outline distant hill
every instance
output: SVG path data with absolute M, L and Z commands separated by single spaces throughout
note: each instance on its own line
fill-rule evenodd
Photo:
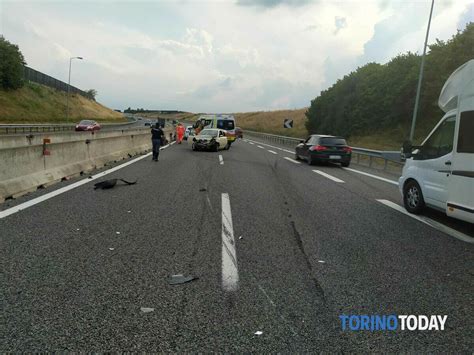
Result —
M 26 83 L 22 88 L 14 90 L 0 90 L 0 123 L 65 123 L 66 111 L 66 103 L 67 93 L 60 91 L 35 83 Z M 102 122 L 115 122 L 126 121 L 125 117 L 120 113 L 108 108 L 93 100 L 87 99 L 80 95 L 71 95 L 69 102 L 69 123 L 78 121 L 82 119 L 93 119 Z
M 235 113 L 236 125 L 244 130 L 245 137 L 245 130 L 250 130 L 279 135 L 289 136 L 297 138 L 304 138 L 309 134 L 305 126 L 306 118 L 305 114 L 307 108 L 302 109 L 252 112 L 242 113 Z M 402 144 L 403 133 L 396 129 L 387 129 L 383 132 L 374 132 L 363 135 L 353 135 L 348 138 L 349 144 L 353 146 L 385 150 L 399 150 Z M 283 122 L 285 118 L 293 119 L 294 125 L 292 129 L 283 128 Z M 330 132 L 317 132 L 323 134 L 330 134 Z
M 236 120 L 236 125 L 244 129 L 264 132 L 273 134 L 289 136 L 300 138 L 308 135 L 305 126 L 306 117 L 305 116 L 306 108 L 301 109 L 292 110 L 260 111 L 257 112 L 233 113 Z M 286 118 L 293 119 L 294 125 L 292 129 L 287 129 L 283 127 L 283 123 Z

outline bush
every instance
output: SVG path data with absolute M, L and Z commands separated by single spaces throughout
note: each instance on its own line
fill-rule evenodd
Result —
M 88 89 L 90 90 L 85 91 L 86 97 L 91 100 L 95 101 L 96 100 L 97 90 L 93 89 Z
M 24 58 L 17 45 L 15 45 L 6 40 L 3 36 L 0 36 L 0 87 L 6 90 L 9 89 L 17 89 L 22 87 L 24 83 L 23 80 L 24 65 L 26 65 Z

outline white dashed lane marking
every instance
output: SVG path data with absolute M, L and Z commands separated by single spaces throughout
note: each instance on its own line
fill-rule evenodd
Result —
M 314 172 L 329 179 L 339 183 L 344 183 L 344 181 L 340 179 L 326 173 L 319 170 L 311 170 Z
M 393 180 L 387 179 L 376 175 L 370 174 L 365 172 L 350 168 L 347 168 L 343 167 L 342 169 L 357 173 L 362 175 L 366 176 L 383 181 L 394 185 L 398 186 L 398 182 Z
M 293 163 L 297 164 L 301 164 L 300 162 L 288 157 L 285 157 L 283 158 Z
M 222 203 L 222 288 L 226 291 L 235 291 L 238 289 L 239 279 L 236 250 L 235 243 L 231 210 L 229 194 L 223 192 L 221 197 Z

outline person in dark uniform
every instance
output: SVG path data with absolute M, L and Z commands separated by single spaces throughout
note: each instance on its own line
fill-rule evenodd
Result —
M 161 143 L 164 137 L 164 133 L 159 124 L 160 123 L 156 123 L 156 124 L 151 130 L 152 137 L 153 157 L 152 161 L 158 161 L 159 154 L 161 145 Z

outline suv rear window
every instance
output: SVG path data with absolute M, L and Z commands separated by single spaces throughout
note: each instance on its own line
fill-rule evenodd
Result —
M 474 131 L 474 111 L 467 111 L 461 113 L 460 120 L 459 133 L 458 137 L 457 150 L 458 153 L 474 153 L 474 140 L 472 134 Z
M 346 140 L 342 138 L 332 137 L 324 137 L 320 138 L 320 144 L 325 145 L 347 145 Z
M 234 129 L 234 121 L 232 120 L 217 120 L 217 128 L 226 130 L 230 130 Z

